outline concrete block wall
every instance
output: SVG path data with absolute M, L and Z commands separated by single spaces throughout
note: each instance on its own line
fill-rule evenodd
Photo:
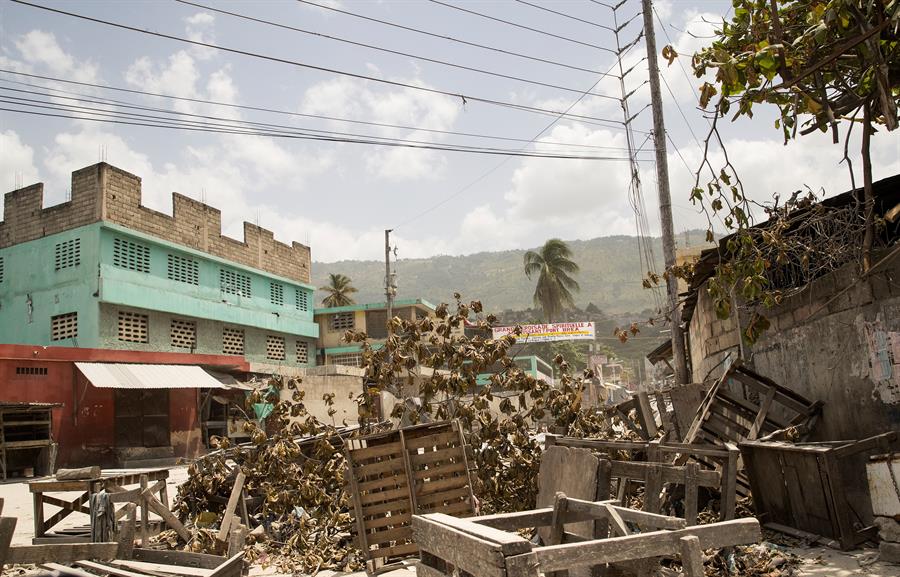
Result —
M 756 344 L 746 347 L 751 368 L 812 400 L 825 402 L 822 416 L 811 440 L 859 439 L 891 430 L 900 430 L 900 258 L 895 258 L 869 277 L 861 278 L 855 264 L 850 264 L 814 282 L 806 290 L 787 299 L 779 306 L 765 312 L 773 325 Z M 705 290 L 701 287 L 697 305 L 690 323 L 690 351 L 695 382 L 705 377 L 718 378 L 724 367 L 716 366 L 730 350 L 737 357 L 738 334 L 736 324 L 718 320 Z M 873 330 L 877 331 L 888 347 L 881 354 L 893 365 L 888 377 L 874 369 L 871 340 Z
M 275 240 L 272 231 L 244 222 L 244 242 L 221 235 L 221 212 L 217 209 L 177 193 L 173 193 L 173 216 L 141 206 L 141 178 L 103 162 L 74 172 L 72 178 L 72 201 L 43 209 L 43 183 L 37 184 L 8 193 L 5 198 L 4 219 L 0 224 L 0 248 L 38 238 L 101 220 L 112 222 L 220 257 L 304 283 L 309 283 L 311 259 L 309 247 L 296 242 L 289 245 Z

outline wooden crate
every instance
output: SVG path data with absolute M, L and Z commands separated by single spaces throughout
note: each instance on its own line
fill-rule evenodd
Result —
M 462 516 L 474 515 L 474 500 L 470 477 L 470 464 L 462 431 L 457 421 L 414 426 L 351 440 L 345 444 L 349 486 L 353 499 L 358 541 L 367 561 L 367 569 L 372 573 L 393 560 L 417 554 L 419 550 L 412 538 L 411 520 L 413 514 L 440 512 Z
M 874 452 L 896 449 L 897 433 L 891 432 L 856 442 L 843 441 L 824 443 L 792 444 L 781 442 L 744 442 L 739 445 L 751 484 L 756 515 L 766 524 L 771 523 L 834 539 L 838 541 L 842 549 L 849 550 L 874 536 L 872 505 L 869 497 L 866 476 L 866 463 L 868 455 Z
M 515 513 L 460 519 L 441 514 L 415 515 L 412 522 L 414 536 L 422 551 L 416 574 L 420 577 L 449 577 L 454 575 L 484 577 L 537 577 L 587 567 L 603 568 L 607 566 L 649 568 L 660 556 L 681 555 L 687 577 L 703 577 L 702 550 L 758 542 L 761 536 L 758 522 L 754 519 L 743 519 L 686 528 L 684 520 L 618 507 L 613 501 L 591 502 L 568 498 L 560 493 L 553 507 Z M 606 538 L 588 539 L 567 532 L 564 527 L 569 524 L 603 519 L 610 532 Z M 518 529 L 551 526 L 552 544 L 539 547 L 516 533 Z

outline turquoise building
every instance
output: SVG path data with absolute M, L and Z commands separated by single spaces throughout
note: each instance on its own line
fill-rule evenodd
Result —
M 313 287 L 309 283 L 310 250 L 305 245 L 276 242 L 271 232 L 245 222 L 243 242 L 221 235 L 221 213 L 215 208 L 174 193 L 172 217 L 141 206 L 140 178 L 102 162 L 73 173 L 71 201 L 44 209 L 42 183 L 5 194 L 4 218 L 0 225 L 0 343 L 232 355 L 263 365 L 314 366 L 318 328 L 313 319 Z

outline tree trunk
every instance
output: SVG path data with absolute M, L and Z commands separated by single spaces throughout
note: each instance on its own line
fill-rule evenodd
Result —
M 864 117 L 861 154 L 862 158 L 864 185 L 864 200 L 865 232 L 863 242 L 863 273 L 868 272 L 872 264 L 872 249 L 874 241 L 874 199 L 872 185 L 872 170 L 870 154 L 870 140 L 872 128 L 871 123 L 871 104 L 867 101 L 864 105 Z

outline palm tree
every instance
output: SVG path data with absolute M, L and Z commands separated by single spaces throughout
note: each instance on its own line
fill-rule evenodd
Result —
M 579 284 L 570 276 L 579 273 L 579 266 L 571 259 L 572 253 L 568 245 L 563 241 L 555 238 L 548 240 L 539 251 L 527 251 L 524 256 L 525 274 L 530 280 L 534 275 L 538 275 L 537 282 L 533 298 L 534 305 L 542 308 L 545 322 L 551 322 L 564 308 L 574 306 L 572 291 L 580 291 Z
M 331 273 L 329 276 L 329 284 L 318 289 L 327 293 L 323 300 L 323 305 L 327 307 L 334 307 L 351 305 L 355 304 L 354 299 L 349 295 L 358 291 L 352 286 L 352 282 L 350 278 L 342 274 L 337 274 Z

